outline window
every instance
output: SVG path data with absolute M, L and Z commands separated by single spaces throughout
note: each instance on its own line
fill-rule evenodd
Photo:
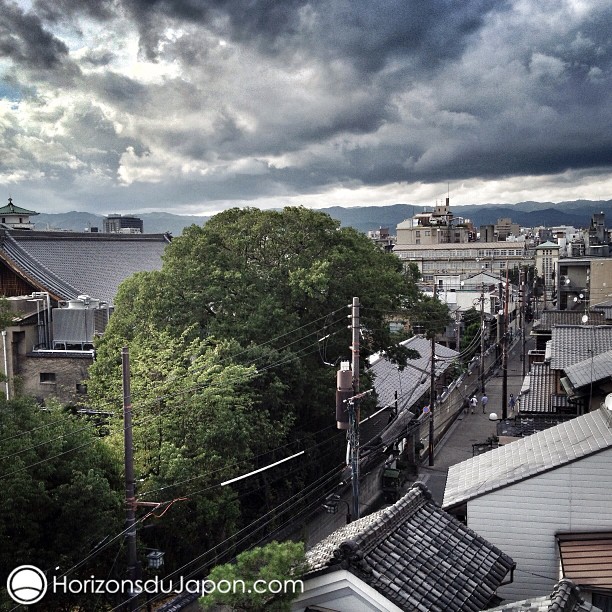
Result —
M 54 373 L 45 372 L 41 372 L 39 376 L 40 376 L 40 383 L 55 383 L 56 381 L 56 374 Z

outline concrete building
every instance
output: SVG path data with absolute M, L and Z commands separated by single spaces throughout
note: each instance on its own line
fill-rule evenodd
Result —
M 497 222 L 494 227 L 494 231 L 497 241 L 505 241 L 512 237 L 518 238 L 520 235 L 520 226 L 517 224 L 512 222 L 511 218 L 499 218 Z
M 558 244 L 551 241 L 547 241 L 538 245 L 535 250 L 535 265 L 538 276 L 542 279 L 544 308 L 553 303 L 553 299 L 556 293 L 556 284 L 557 270 L 559 259 L 559 252 L 560 248 Z
M 376 230 L 371 230 L 367 232 L 367 236 L 384 251 L 388 252 L 392 251 L 396 241 L 396 237 L 390 234 L 390 231 L 388 227 L 380 227 Z
M 401 243 L 398 231 L 398 242 L 393 251 L 405 264 L 415 263 L 421 273 L 423 281 L 428 284 L 432 283 L 436 277 L 456 277 L 459 281 L 465 277 L 485 271 L 500 277 L 505 277 L 507 269 L 528 265 L 533 262 L 528 255 L 527 246 L 524 241 L 516 242 L 495 242 L 491 243 L 469 242 L 458 244 L 442 244 L 422 245 Z
M 593 214 L 589 228 L 585 235 L 586 241 L 587 255 L 594 257 L 608 257 L 610 254 L 610 249 L 609 238 L 605 222 L 605 213 L 602 212 Z
M 418 213 L 413 217 L 404 221 L 397 225 L 397 243 L 404 245 L 423 245 L 427 246 L 443 244 L 454 244 L 468 242 L 472 225 L 462 218 L 455 218 L 449 207 L 449 199 L 447 198 L 444 205 L 436 205 L 435 209 L 431 212 Z
M 594 307 L 600 303 L 608 301 L 612 295 L 612 258 L 594 258 L 585 257 L 581 258 L 563 258 L 558 261 L 558 272 L 556 276 L 556 289 L 558 296 L 558 309 L 563 310 L 584 309 Z
M 143 222 L 140 218 L 133 216 L 115 214 L 104 218 L 103 225 L 105 233 L 143 233 Z

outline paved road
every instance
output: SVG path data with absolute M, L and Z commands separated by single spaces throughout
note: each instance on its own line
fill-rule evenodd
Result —
M 496 421 L 489 421 L 489 413 L 494 412 L 501 418 L 502 414 L 502 393 L 503 377 L 500 367 L 486 380 L 485 388 L 489 401 L 487 407 L 487 414 L 483 414 L 480 404 L 474 414 L 461 415 L 451 427 L 449 431 L 438 445 L 434 457 L 434 467 L 427 466 L 427 458 L 418 470 L 418 479 L 426 483 L 437 503 L 442 504 L 448 469 L 450 466 L 465 460 L 473 456 L 472 445 L 484 442 L 490 437 L 496 435 Z M 507 380 L 507 389 L 508 397 L 512 392 L 516 398 L 521 390 L 523 379 L 522 373 L 523 367 L 521 359 L 521 342 L 516 342 L 510 349 L 508 355 Z M 534 341 L 527 335 L 526 351 L 534 347 Z M 512 415 L 508 408 L 508 417 Z

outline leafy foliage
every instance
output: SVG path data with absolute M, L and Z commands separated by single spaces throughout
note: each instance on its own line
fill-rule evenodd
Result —
M 5 576 L 18 565 L 31 564 L 53 573 L 61 574 L 89 555 L 99 543 L 123 530 L 119 460 L 96 436 L 93 428 L 83 427 L 83 422 L 70 416 L 57 407 L 42 409 L 28 399 L 20 398 L 8 402 L 0 400 L 0 476 L 3 492 L 0 502 L 0 573 Z M 108 576 L 111 556 L 117 550 L 116 546 L 93 557 L 83 568 L 71 573 L 71 579 L 94 574 Z M 36 608 L 58 610 L 63 605 L 72 610 L 91 608 L 91 602 L 83 597 L 62 597 L 49 594 Z M 15 604 L 3 595 L 0 604 L 12 609 Z
M 200 599 L 200 603 L 205 610 L 212 610 L 218 605 L 230 606 L 231 610 L 243 610 L 251 612 L 285 612 L 291 610 L 291 602 L 301 591 L 293 588 L 294 581 L 298 581 L 305 568 L 304 544 L 287 541 L 280 543 L 274 541 L 264 546 L 243 552 L 237 556 L 235 563 L 216 566 L 207 578 L 214 584 L 219 585 L 220 589 Z M 227 586 L 236 584 L 240 587 L 226 593 L 220 592 L 222 590 L 229 590 Z M 284 587 L 281 592 L 274 594 L 281 586 Z M 270 590 L 265 592 L 266 584 Z
M 162 490 L 165 497 L 188 496 L 189 500 L 176 504 L 166 515 L 159 532 L 181 556 L 224 539 L 235 528 L 264 513 L 345 459 L 340 433 L 320 435 L 325 429 L 335 433 L 335 363 L 349 357 L 349 305 L 355 295 L 361 301 L 362 364 L 369 353 L 384 350 L 401 364 L 411 355 L 394 345 L 388 318 L 399 313 L 409 318 L 412 310 L 433 330 L 444 327 L 445 307 L 422 296 L 415 285 L 419 273 L 413 266 L 406 271 L 397 257 L 379 250 L 367 237 L 349 228 L 342 228 L 326 214 L 302 208 L 287 208 L 282 211 L 228 210 L 214 217 L 203 227 L 191 226 L 168 246 L 161 271 L 136 275 L 121 285 L 109 326 L 97 346 L 97 359 L 90 371 L 89 392 L 98 402 L 121 402 L 121 346 L 130 346 L 132 363 L 132 396 L 138 421 L 136 459 L 143 482 L 140 492 Z M 287 449 L 277 454 L 271 450 L 284 444 L 309 450 L 299 465 L 285 465 L 232 488 L 235 494 L 213 486 L 224 478 L 259 467 L 288 455 Z
M 256 375 L 254 368 L 232 363 L 231 354 L 237 352 L 236 344 L 230 341 L 217 342 L 195 338 L 191 327 L 175 338 L 167 332 L 151 328 L 142 331 L 132 340 L 130 353 L 132 410 L 134 423 L 135 460 L 140 487 L 138 493 L 148 501 L 182 499 L 155 524 L 154 534 L 143 534 L 143 539 L 167 551 L 167 561 L 179 563 L 216 544 L 234 531 L 240 512 L 239 503 L 231 488 L 219 488 L 220 482 L 252 469 L 256 456 L 281 443 L 290 422 L 289 417 L 272 423 L 264 406 L 255 406 L 255 392 L 250 382 Z M 113 375 L 120 364 L 109 351 L 109 345 L 102 345 L 99 359 L 92 368 L 92 394 L 101 402 L 119 402 L 120 387 L 114 384 Z M 118 446 L 122 444 L 123 429 L 118 426 L 107 442 Z
M 480 352 L 480 342 L 475 338 L 479 335 L 481 327 L 481 314 L 473 307 L 464 312 L 463 317 L 464 330 L 461 336 L 461 351 L 464 356 L 463 360 L 467 362 L 478 352 Z

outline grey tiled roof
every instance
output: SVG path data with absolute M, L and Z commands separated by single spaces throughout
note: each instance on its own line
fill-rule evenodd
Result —
M 584 313 L 582 310 L 545 310 L 542 314 L 537 324 L 534 324 L 533 332 L 537 332 L 543 330 L 550 331 L 554 325 L 583 325 L 582 320 Z M 595 312 L 591 311 L 588 315 L 589 318 L 586 324 L 588 326 L 605 324 L 605 318 L 602 312 Z
M 529 376 L 525 379 L 521 393 L 520 412 L 526 412 L 549 413 L 554 411 L 552 405 L 551 396 L 554 390 L 554 374 L 551 370 L 549 364 L 545 362 L 535 362 L 531 365 Z
M 432 501 L 430 493 L 422 483 L 416 483 L 396 504 L 354 522 L 333 533 L 306 553 L 311 575 L 340 568 L 349 570 L 402 609 L 414 612 L 468 612 L 484 609 L 514 563 L 512 559 L 440 508 Z
M 612 447 L 612 413 L 605 408 L 574 418 L 555 426 L 492 450 L 454 465 L 449 468 L 443 503 L 443 508 L 449 508 L 485 494 L 606 449 Z
M 594 382 L 603 380 L 612 376 L 612 350 L 587 359 L 566 368 L 565 373 L 574 388 L 578 388 Z
M 488 610 L 488 612 L 603 612 L 597 607 L 584 601 L 577 586 L 571 581 L 567 579 L 563 579 L 556 584 L 551 595 L 524 600 L 505 604 Z
M 612 300 L 608 300 L 595 305 L 591 307 L 591 312 L 596 311 L 601 311 L 606 320 L 612 319 Z
M 401 343 L 402 346 L 418 351 L 420 358 L 410 360 L 404 369 L 400 370 L 397 365 L 391 362 L 383 356 L 379 356 L 372 362 L 370 370 L 375 376 L 374 381 L 374 387 L 378 396 L 378 402 L 381 407 L 393 404 L 394 400 L 394 394 L 397 390 L 399 408 L 400 412 L 411 407 L 430 388 L 431 350 L 431 342 L 422 336 L 415 336 Z M 435 356 L 442 358 L 436 361 L 436 377 L 440 376 L 451 364 L 453 358 L 457 356 L 457 352 L 441 345 L 435 344 Z
M 551 368 L 565 370 L 570 366 L 590 358 L 593 354 L 597 355 L 612 350 L 612 326 L 600 326 L 565 325 L 553 327 L 551 339 L 549 344 Z
M 157 270 L 161 269 L 163 252 L 169 241 L 168 236 L 152 234 L 110 234 L 63 232 L 49 232 L 6 230 L 0 234 L 0 256 L 8 265 L 40 288 L 63 300 L 73 299 L 82 294 L 113 304 L 118 287 L 121 282 L 136 272 Z

